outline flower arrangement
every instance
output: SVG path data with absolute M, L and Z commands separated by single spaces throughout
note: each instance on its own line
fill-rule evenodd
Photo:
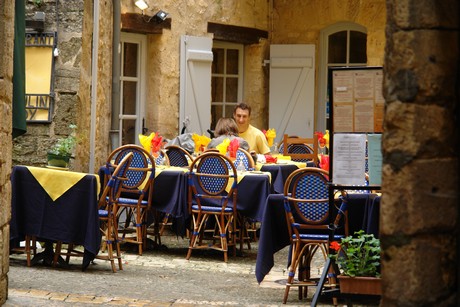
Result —
M 163 137 L 158 133 L 153 132 L 148 136 L 140 134 L 138 135 L 141 145 L 150 153 L 156 157 L 158 157 L 159 153 L 160 150 L 163 144 Z
M 70 157 L 76 144 L 76 139 L 75 130 L 78 126 L 72 124 L 68 127 L 72 129 L 72 133 L 65 138 L 58 139 L 57 143 L 49 150 L 49 153 L 65 157 Z
M 365 234 L 363 230 L 354 233 L 354 236 L 348 236 L 342 239 L 340 243 L 333 241 L 330 245 L 330 249 L 335 251 L 335 254 L 330 254 L 329 257 L 336 260 L 336 261 L 345 276 L 346 275 L 352 277 L 363 276 L 376 277 L 380 277 L 380 241 L 371 234 Z

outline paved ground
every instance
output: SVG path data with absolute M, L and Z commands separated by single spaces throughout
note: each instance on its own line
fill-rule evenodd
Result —
M 286 278 L 285 265 L 287 257 L 287 248 L 276 254 L 275 266 L 262 284 L 258 285 L 254 274 L 257 249 L 257 243 L 252 243 L 252 250 L 244 249 L 244 256 L 230 257 L 228 263 L 224 263 L 221 253 L 210 251 L 195 251 L 190 261 L 185 260 L 188 241 L 174 236 L 163 236 L 163 247 L 149 250 L 139 257 L 134 251 L 124 251 L 123 256 L 124 266 L 123 270 L 113 274 L 107 261 L 97 260 L 83 273 L 80 268 L 81 258 L 72 258 L 69 268 L 54 268 L 38 264 L 30 268 L 26 266 L 24 255 L 11 255 L 10 260 L 9 285 L 9 295 L 5 306 L 172 306 L 176 307 L 204 305 L 211 306 L 281 306 L 285 288 L 283 284 Z M 308 299 L 299 302 L 297 288 L 291 288 L 287 306 L 309 306 L 314 289 L 312 288 Z M 314 270 L 318 273 L 321 271 L 320 263 L 316 263 Z M 320 306 L 332 306 L 330 301 L 324 300 Z

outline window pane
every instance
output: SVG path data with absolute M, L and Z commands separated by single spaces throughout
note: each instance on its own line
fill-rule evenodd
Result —
M 342 31 L 333 34 L 329 36 L 328 57 L 328 63 L 346 63 L 347 40 L 347 33 L 346 31 Z
M 226 104 L 225 108 L 225 112 L 224 117 L 228 117 L 229 118 L 233 117 L 233 111 L 236 104 Z
M 212 77 L 211 80 L 211 88 L 212 94 L 211 101 L 214 102 L 222 102 L 223 100 L 223 77 Z
M 223 118 L 223 106 L 221 105 L 212 105 L 211 108 L 211 130 L 214 130 L 217 122 L 222 116 Z
M 135 115 L 136 113 L 136 87 L 137 83 L 136 82 L 124 81 L 123 84 L 123 105 L 122 114 L 126 114 Z
M 224 63 L 225 59 L 224 54 L 225 50 L 221 48 L 214 48 L 212 49 L 213 53 L 212 72 L 214 74 L 223 74 L 224 72 Z
M 227 77 L 226 82 L 226 94 L 225 101 L 228 102 L 237 102 L 238 92 L 238 78 L 235 78 Z
M 367 53 L 366 49 L 367 45 L 367 34 L 365 33 L 355 31 L 351 31 L 350 34 L 350 63 L 367 63 Z
M 238 74 L 238 50 L 234 49 L 228 49 L 227 52 L 227 74 Z
M 137 63 L 138 45 L 133 43 L 124 43 L 124 55 L 123 60 L 124 64 L 123 71 L 123 76 L 136 77 L 137 75 Z
M 136 121 L 134 120 L 123 120 L 123 124 L 122 122 L 123 127 L 122 140 L 122 145 L 131 144 L 135 144 L 135 127 Z

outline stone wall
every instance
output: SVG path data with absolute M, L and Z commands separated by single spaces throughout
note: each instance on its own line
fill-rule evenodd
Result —
M 385 70 L 384 93 L 386 100 L 386 107 L 383 140 L 383 154 L 384 158 L 380 230 L 383 252 L 382 266 L 383 286 L 382 306 L 458 306 L 458 261 L 459 211 L 458 207 L 459 189 L 458 183 L 459 89 L 459 2 L 455 0 L 438 1 L 432 0 L 421 1 L 417 0 L 388 0 L 387 41 L 385 53 Z
M 11 188 L 10 179 L 12 164 L 11 165 L 12 153 L 12 86 L 13 64 L 14 19 L 14 2 L 9 5 L 0 5 L 0 15 L 3 20 L 0 24 L 1 37 L 6 40 L 1 42 L 5 46 L 0 54 L 2 63 L 0 67 L 0 196 L 0 293 L 0 305 L 4 304 L 8 296 L 8 282 L 9 262 L 9 223 L 11 216 Z
M 26 134 L 14 140 L 13 155 L 13 164 L 22 164 L 40 166 L 46 165 L 46 154 L 49 148 L 56 142 L 57 138 L 66 137 L 71 131 L 68 125 L 77 123 L 77 111 L 81 58 L 81 49 L 83 13 L 83 1 L 43 0 L 41 5 L 37 6 L 30 0 L 26 2 L 26 18 L 30 19 L 36 11 L 43 11 L 45 15 L 45 32 L 57 32 L 57 47 L 59 51 L 59 56 L 55 58 L 55 78 L 54 89 L 55 93 L 54 112 L 51 123 L 44 124 L 28 123 Z M 75 169 L 72 160 L 71 165 Z

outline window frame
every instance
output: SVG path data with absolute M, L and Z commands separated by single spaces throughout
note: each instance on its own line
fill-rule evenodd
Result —
M 327 122 L 329 118 L 326 106 L 329 102 L 327 91 L 328 87 L 328 73 L 329 67 L 352 67 L 367 66 L 367 63 L 349 63 L 350 55 L 350 31 L 357 31 L 366 34 L 366 40 L 367 38 L 367 30 L 364 26 L 351 22 L 339 22 L 321 30 L 320 35 L 320 62 L 318 74 L 317 99 L 316 129 L 320 131 L 325 131 L 327 128 Z M 328 63 L 329 37 L 330 35 L 347 30 L 347 55 L 345 63 L 334 63 L 332 64 Z M 367 52 L 367 45 L 366 47 L 366 54 Z
M 243 97 L 244 71 L 244 44 L 233 43 L 221 41 L 214 40 L 213 42 L 212 49 L 218 48 L 225 50 L 224 67 L 224 71 L 222 74 L 218 74 L 211 72 L 211 81 L 213 77 L 224 77 L 223 90 L 223 101 L 217 102 L 211 100 L 211 117 L 212 115 L 212 106 L 218 106 L 222 108 L 222 117 L 232 117 L 232 114 L 225 114 L 225 108 L 229 106 L 235 106 L 239 102 L 241 102 Z M 235 102 L 226 102 L 226 82 L 227 76 L 237 77 L 238 81 L 237 98 Z M 227 50 L 229 49 L 238 50 L 238 74 L 227 74 L 226 70 L 227 66 Z M 218 120 L 211 122 L 211 127 L 214 127 L 217 121 Z M 211 82 L 211 92 L 212 90 L 212 80 Z

